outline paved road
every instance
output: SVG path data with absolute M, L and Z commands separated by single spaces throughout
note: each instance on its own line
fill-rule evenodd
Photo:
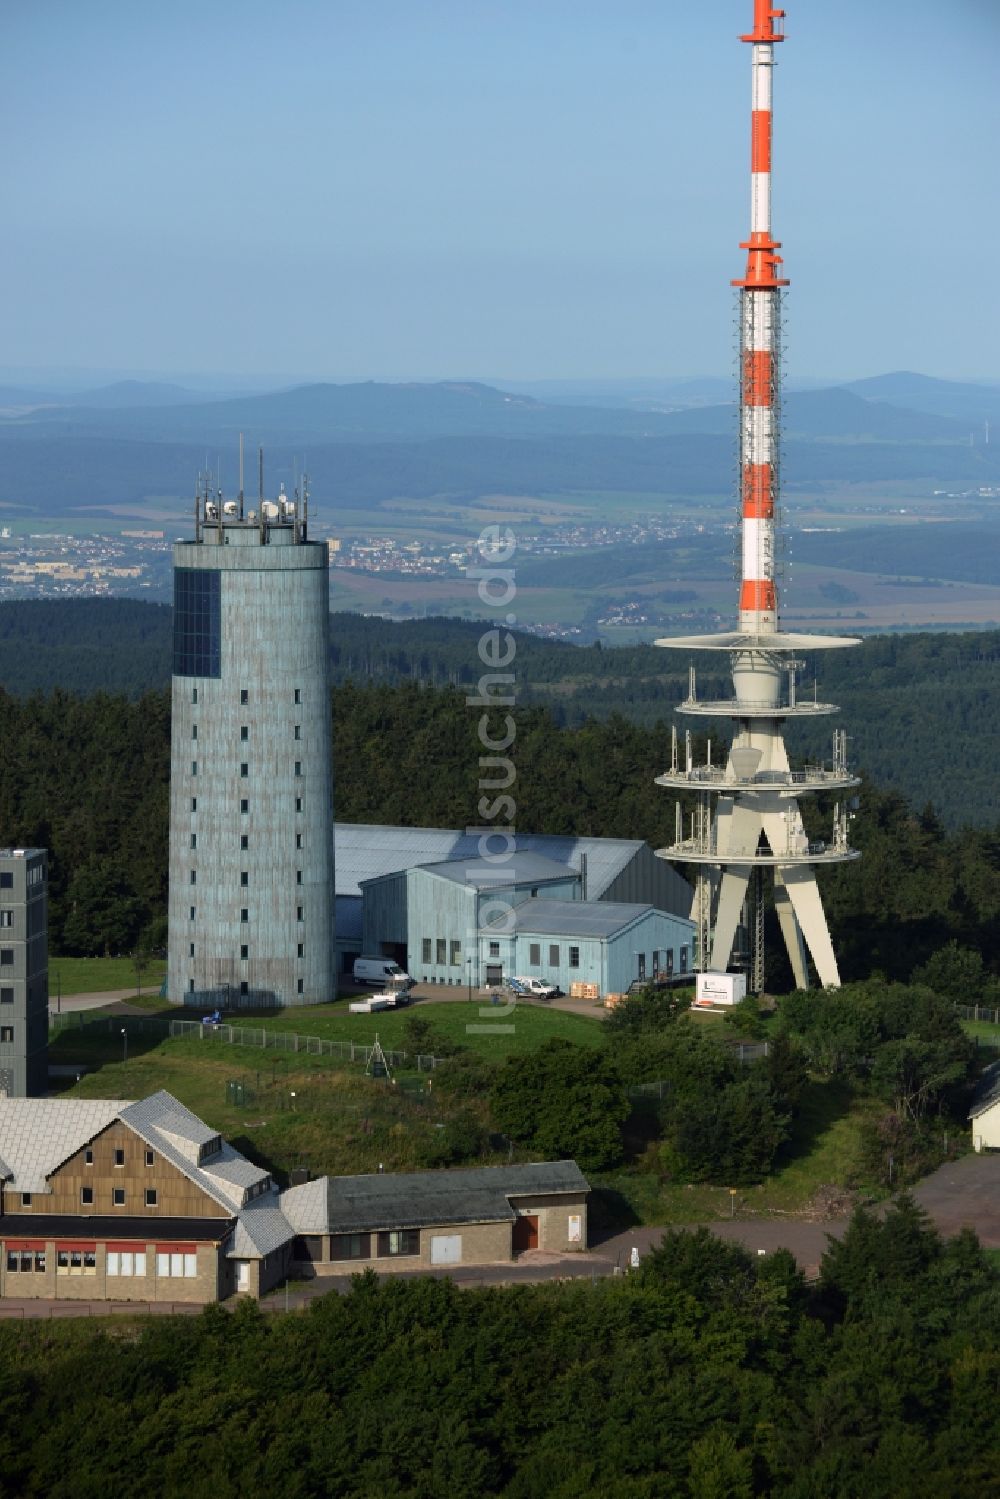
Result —
M 63 995 L 57 999 L 50 995 L 49 1004 L 50 1014 L 66 1013 L 112 1007 L 121 1008 L 122 1013 L 150 1013 L 144 1009 L 128 1006 L 128 1001 L 134 1000 L 136 994 L 135 986 L 123 989 L 68 995 Z M 160 985 L 141 988 L 141 994 L 148 997 L 160 995 Z

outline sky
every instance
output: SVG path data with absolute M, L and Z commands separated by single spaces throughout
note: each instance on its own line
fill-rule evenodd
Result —
M 285 378 L 598 378 L 727 374 L 733 363 L 732 278 L 741 274 L 748 222 L 749 49 L 736 38 L 750 27 L 753 0 L 169 0 L 6 0 L 0 22 L 0 371 L 47 370 Z M 775 83 L 774 222 L 792 284 L 786 307 L 787 368 L 793 375 L 851 378 L 904 368 L 951 378 L 1000 378 L 1000 311 L 995 267 L 1000 241 L 996 143 L 1000 136 L 1000 0 L 789 0 Z

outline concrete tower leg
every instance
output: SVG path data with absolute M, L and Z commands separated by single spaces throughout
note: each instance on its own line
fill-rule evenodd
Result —
M 799 989 L 809 988 L 809 979 L 805 947 L 801 931 L 785 885 L 782 871 L 775 866 L 774 875 L 774 898 L 776 911 L 792 969 L 794 980 Z
M 749 865 L 725 866 L 721 879 L 712 950 L 711 969 L 718 972 L 726 972 L 733 948 L 737 927 L 745 898 L 751 869 Z
M 840 986 L 839 971 L 814 873 L 809 866 L 784 868 L 783 878 L 799 927 L 807 945 L 821 985 L 828 988 Z

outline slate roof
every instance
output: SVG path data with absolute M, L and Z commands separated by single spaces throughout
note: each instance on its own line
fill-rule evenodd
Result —
M 47 1179 L 54 1170 L 111 1124 L 129 1104 L 118 1100 L 17 1098 L 0 1097 L 0 1160 L 3 1164 L 3 1174 L 15 1191 L 45 1193 L 50 1190 Z
M 571 878 L 580 872 L 541 854 L 517 851 L 510 859 L 500 863 L 478 858 L 451 860 L 417 866 L 422 870 L 463 885 L 491 889 Z
M 120 1118 L 152 1147 L 178 1167 L 192 1181 L 203 1188 L 213 1199 L 234 1213 L 242 1208 L 245 1190 L 269 1178 L 268 1172 L 252 1164 L 225 1140 L 221 1140 L 221 1149 L 200 1164 L 196 1164 L 188 1147 L 208 1143 L 220 1136 L 164 1089 L 136 1103 L 127 1105 L 120 1110 Z
M 968 1118 L 976 1118 L 1000 1100 L 1000 1061 L 995 1061 L 985 1068 L 977 1086 L 969 1111 Z
M 654 910 L 651 905 L 625 903 L 588 901 L 582 902 L 537 898 L 526 901 L 514 908 L 513 915 L 505 912 L 493 925 L 501 924 L 506 931 L 514 930 L 531 934 L 607 938 L 635 923 L 640 918 Z
M 295 1231 L 279 1206 L 279 1197 L 276 1190 L 261 1197 L 243 1209 L 239 1216 L 233 1241 L 227 1252 L 227 1257 L 244 1259 L 266 1256 L 290 1241 L 295 1235 Z
M 585 1194 L 590 1185 L 574 1161 L 562 1161 L 495 1167 L 325 1178 L 285 1191 L 281 1198 L 282 1212 L 298 1233 L 347 1233 L 467 1223 L 513 1221 L 515 1217 L 509 1198 L 537 1194 Z
M 361 881 L 416 866 L 455 860 L 476 860 L 480 857 L 479 836 L 459 830 L 335 823 L 335 894 L 359 896 Z M 587 855 L 588 895 L 598 899 L 644 846 L 643 841 L 517 833 L 516 852 L 537 854 L 579 872 L 581 854 Z

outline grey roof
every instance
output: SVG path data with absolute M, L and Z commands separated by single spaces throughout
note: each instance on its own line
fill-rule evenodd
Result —
M 651 905 L 611 902 L 558 900 L 538 898 L 529 900 L 514 908 L 512 922 L 510 913 L 504 913 L 493 925 L 503 925 L 504 930 L 549 935 L 607 938 L 635 923 L 638 919 L 655 910 Z
M 416 866 L 459 859 L 472 860 L 480 858 L 479 835 L 457 830 L 357 824 L 334 823 L 336 894 L 359 896 L 361 881 Z M 641 840 L 630 840 L 517 833 L 516 852 L 535 853 L 578 871 L 582 854 L 587 857 L 589 895 L 598 899 L 644 846 Z
M 984 1112 L 1000 1099 L 1000 1059 L 988 1065 L 982 1073 L 973 1097 L 968 1117 L 975 1118 Z
M 490 889 L 572 878 L 580 872 L 539 853 L 518 851 L 502 863 L 481 859 L 459 859 L 417 866 L 422 870 L 463 885 Z
M 195 1163 L 188 1146 L 217 1138 L 218 1134 L 187 1109 L 165 1089 L 120 1109 L 120 1118 L 152 1147 L 156 1149 L 217 1202 L 234 1213 L 242 1207 L 246 1190 L 268 1178 L 268 1172 L 252 1164 L 225 1140 L 221 1140 L 221 1149 L 200 1165 Z
M 509 1198 L 540 1193 L 581 1195 L 589 1191 L 588 1183 L 574 1161 L 563 1161 L 481 1168 L 324 1178 L 286 1191 L 281 1195 L 281 1211 L 299 1233 L 339 1233 L 372 1231 L 463 1223 L 511 1221 L 516 1217 Z
M 263 1257 L 280 1248 L 294 1237 L 296 1232 L 280 1208 L 278 1195 L 276 1191 L 262 1196 L 242 1210 L 239 1216 L 232 1242 L 227 1251 L 227 1258 L 252 1258 Z
M 42 1194 L 50 1191 L 47 1177 L 77 1151 L 85 1146 L 114 1121 L 128 1104 L 119 1100 L 17 1098 L 0 1097 L 0 1155 L 4 1168 L 3 1174 L 15 1190 Z

